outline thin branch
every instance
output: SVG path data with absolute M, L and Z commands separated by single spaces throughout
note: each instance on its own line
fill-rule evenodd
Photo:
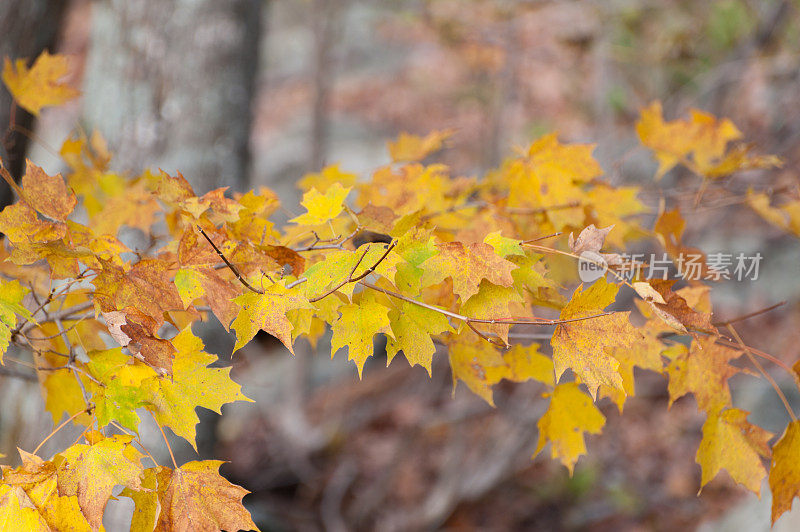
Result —
M 798 378 L 795 372 L 784 362 L 770 354 L 752 347 L 747 346 L 751 353 L 769 361 L 782 368 L 797 381 Z M 715 342 L 725 346 L 741 350 L 741 346 L 737 343 L 724 338 L 716 338 Z M 798 387 L 800 388 L 800 383 L 798 383 Z
M 385 251 L 377 261 L 363 272 L 357 276 L 353 277 L 354 273 L 365 257 L 370 247 L 366 248 L 357 261 L 346 278 L 336 286 L 320 296 L 308 299 L 312 303 L 320 300 L 330 295 L 349 283 L 354 283 L 360 281 L 375 271 L 375 270 L 396 245 L 396 241 L 392 241 L 386 248 Z
M 43 323 L 59 321 L 71 321 L 72 319 L 76 319 L 75 314 L 82 312 L 95 306 L 91 300 L 68 308 L 49 313 L 47 318 L 41 320 L 39 323 Z M 39 324 L 37 323 L 27 322 L 19 329 L 18 333 L 25 334 Z
M 754 317 L 763 314 L 780 307 L 786 304 L 786 301 L 782 301 L 780 302 L 765 308 L 740 316 L 731 319 L 731 320 L 716 322 L 712 322 L 712 325 L 716 327 L 728 326 L 728 325 Z
M 786 397 L 771 375 L 767 372 L 754 356 L 749 347 L 745 344 L 732 324 L 728 323 L 726 327 L 735 338 L 737 342 L 753 364 L 759 371 L 769 382 L 780 398 L 793 422 L 797 422 L 797 418 Z
M 343 250 L 343 243 L 355 237 L 363 228 L 358 224 L 353 232 L 344 237 L 336 237 L 329 239 L 321 239 L 317 233 L 313 231 L 312 232 L 316 240 L 311 244 L 307 246 L 299 248 L 294 248 L 293 250 L 298 253 L 311 251 L 332 249 Z M 322 243 L 324 245 L 316 245 Z
M 304 277 L 302 277 L 286 285 L 286 288 L 289 289 L 293 288 L 299 285 L 308 281 L 308 279 Z
M 88 408 L 74 414 L 69 418 L 60 424 L 33 450 L 32 454 L 36 454 L 46 442 L 66 425 L 74 420 L 79 416 L 83 414 L 91 414 L 93 410 L 93 406 Z
M 358 283 L 366 287 L 383 293 L 387 295 L 413 304 L 442 314 L 466 323 L 496 324 L 513 325 L 555 325 L 575 322 L 593 319 L 614 314 L 614 312 L 605 312 L 582 317 L 566 319 L 548 319 L 535 317 L 523 318 L 476 318 L 470 317 L 446 310 L 423 302 L 393 291 L 386 289 L 362 280 Z
M 0 366 L 0 376 L 4 376 L 14 378 L 18 378 L 24 380 L 33 382 L 37 381 L 37 375 L 15 370 L 10 368 Z
M 202 228 L 198 224 L 196 227 L 212 247 L 217 254 L 223 261 L 228 268 L 232 271 L 241 284 L 253 292 L 260 294 L 264 294 L 264 291 L 253 287 L 244 278 L 239 271 L 224 255 Z
M 561 231 L 546 235 L 532 239 L 522 241 L 521 243 L 523 244 L 536 242 L 547 239 L 556 237 L 562 235 L 563 233 L 564 232 Z

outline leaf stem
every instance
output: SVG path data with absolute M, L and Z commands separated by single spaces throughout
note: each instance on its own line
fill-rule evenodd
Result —
M 155 417 L 151 411 L 151 415 L 154 421 L 158 427 L 161 433 L 164 440 L 170 456 L 174 467 L 177 471 L 178 468 L 172 449 L 168 441 L 168 439 L 162 427 L 158 422 Z
M 727 323 L 726 327 L 731 334 L 733 335 L 737 342 L 753 364 L 759 371 L 769 382 L 780 398 L 782 402 L 793 422 L 798 420 L 786 397 L 774 379 L 764 368 L 755 357 L 748 346 L 743 341 L 731 323 Z
M 203 229 L 198 225 L 195 226 L 209 243 L 217 254 L 223 261 L 228 268 L 232 271 L 241 284 L 253 292 L 260 294 L 264 294 L 264 291 L 253 287 L 244 278 L 239 271 L 225 256 Z
M 87 408 L 74 414 L 69 418 L 60 424 L 33 450 L 32 454 L 36 455 L 43 445 L 53 436 L 69 423 L 76 419 L 79 416 L 85 413 L 90 415 L 93 410 L 93 407 L 87 407 Z

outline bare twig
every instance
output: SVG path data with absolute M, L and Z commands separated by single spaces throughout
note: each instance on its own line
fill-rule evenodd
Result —
M 0 376 L 4 376 L 8 377 L 17 378 L 24 380 L 33 382 L 37 380 L 37 376 L 33 374 L 15 370 L 6 367 L 0 366 Z
M 731 319 L 726 321 L 712 322 L 712 325 L 716 327 L 728 326 L 728 325 L 754 317 L 768 312 L 784 305 L 788 302 L 782 301 L 780 302 L 765 308 L 740 316 Z
M 41 320 L 39 323 L 43 323 L 59 321 L 70 321 L 75 318 L 75 315 L 93 307 L 93 302 L 89 301 L 68 308 L 49 313 L 47 318 Z M 25 334 L 32 329 L 37 326 L 37 323 L 27 322 L 22 327 L 18 327 L 18 333 Z
M 361 263 L 369 250 L 369 247 L 366 248 L 357 261 L 351 270 L 348 276 L 336 286 L 325 293 L 319 296 L 309 299 L 309 302 L 315 302 L 325 298 L 338 290 L 348 283 L 354 283 L 360 281 L 375 271 L 375 270 L 396 245 L 396 241 L 394 241 L 386 247 L 385 251 L 377 261 L 358 276 L 354 277 L 354 274 L 358 267 Z
M 750 348 L 745 344 L 732 324 L 728 323 L 726 327 L 730 333 L 734 336 L 738 344 L 748 357 L 751 362 L 768 381 L 775 391 L 781 400 L 789 415 L 793 422 L 797 422 L 797 418 L 786 397 L 771 375 L 769 374 L 753 355 Z
M 93 410 L 93 405 L 85 409 L 74 414 L 69 418 L 57 426 L 31 453 L 35 455 L 47 441 L 65 426 L 71 422 L 79 416 L 83 414 L 91 414 Z
M 239 271 L 224 255 L 202 228 L 198 225 L 196 227 L 212 247 L 217 254 L 223 261 L 228 268 L 232 271 L 241 284 L 253 292 L 260 294 L 264 294 L 264 291 L 253 287 L 244 278 Z

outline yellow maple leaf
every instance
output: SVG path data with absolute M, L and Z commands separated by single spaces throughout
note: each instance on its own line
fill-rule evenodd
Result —
M 642 144 L 652 149 L 659 164 L 656 179 L 660 179 L 664 174 L 678 164 L 683 164 L 701 176 L 709 178 L 718 177 L 743 169 L 774 166 L 781 163 L 776 157 L 748 157 L 746 149 L 735 147 L 728 152 L 728 143 L 741 139 L 742 134 L 729 119 L 718 120 L 713 115 L 694 109 L 690 111 L 690 118 L 668 122 L 664 121 L 660 102 L 656 101 L 642 111 L 636 129 Z
M 635 331 L 628 319 L 628 313 L 616 313 L 585 320 L 557 325 L 551 341 L 557 382 L 568 368 L 572 370 L 588 388 L 592 395 L 596 396 L 598 387 L 602 384 L 624 392 L 622 380 L 618 370 L 620 363 L 609 350 L 621 347 L 630 347 L 635 337 Z M 585 291 L 582 286 L 577 288 L 570 301 L 561 312 L 560 319 L 579 318 L 599 313 L 615 299 L 618 290 L 617 286 L 601 278 Z
M 455 131 L 450 130 L 434 131 L 423 137 L 409 134 L 404 132 L 400 134 L 396 141 L 388 143 L 388 149 L 393 162 L 414 162 L 421 161 L 430 154 L 441 149 L 444 143 Z
M 351 189 L 351 187 L 344 188 L 340 183 L 334 183 L 326 190 L 324 194 L 319 192 L 316 188 L 312 188 L 304 194 L 301 204 L 306 208 L 307 212 L 288 221 L 303 225 L 316 225 L 323 224 L 337 217 L 344 210 L 344 201 Z
M 782 436 L 775 444 L 772 449 L 772 460 L 769 475 L 769 483 L 772 494 L 772 502 L 771 519 L 773 525 L 783 513 L 791 509 L 794 498 L 800 496 L 800 462 L 798 458 L 800 454 L 800 421 L 795 420 L 790 422 Z
M 241 393 L 241 387 L 229 377 L 230 368 L 211 368 L 207 366 L 217 360 L 217 356 L 204 352 L 203 342 L 187 326 L 171 341 L 177 351 L 172 364 L 172 375 L 155 377 L 142 383 L 146 391 L 148 407 L 158 422 L 171 428 L 175 434 L 185 439 L 196 449 L 196 425 L 200 422 L 194 408 L 201 406 L 220 413 L 223 404 L 238 401 L 252 401 Z
M 494 406 L 493 399 L 492 385 L 497 383 L 502 377 L 498 377 L 498 373 L 506 375 L 507 369 L 504 359 L 496 347 L 478 336 L 466 331 L 452 338 L 448 341 L 448 351 L 453 381 L 453 393 L 455 391 L 458 380 L 464 382 L 471 391 L 484 399 L 490 405 Z
M 51 222 L 40 218 L 35 210 L 25 201 L 20 201 L 4 208 L 0 215 L 0 230 L 11 243 L 40 243 L 56 241 L 66 236 L 66 224 L 59 222 Z
M 18 104 L 37 117 L 42 107 L 60 105 L 79 96 L 80 92 L 66 84 L 58 82 L 68 73 L 68 57 L 61 55 L 51 55 L 45 50 L 35 61 L 29 70 L 25 59 L 17 59 L 13 64 L 7 56 L 5 59 L 2 79 Z
M 533 343 L 527 346 L 516 344 L 509 350 L 503 354 L 503 365 L 486 367 L 487 381 L 494 384 L 504 379 L 515 382 L 523 382 L 529 380 L 535 380 L 551 387 L 555 385 L 554 378 L 554 369 L 552 360 L 538 351 L 539 344 Z
M 11 329 L 17 325 L 17 315 L 21 316 L 28 320 L 32 319 L 31 313 L 21 304 L 23 298 L 28 291 L 28 289 L 24 287 L 16 280 L 10 281 L 0 280 L 0 364 L 3 364 L 3 355 L 8 348 L 11 338 Z
M 341 306 L 339 310 L 342 316 L 332 325 L 331 358 L 340 348 L 348 347 L 348 360 L 354 360 L 361 378 L 365 361 L 374 354 L 373 335 L 381 333 L 392 335 L 390 327 L 389 308 L 378 302 L 372 292 L 366 293 L 362 292 L 359 298 L 355 300 L 355 304 Z
M 742 352 L 719 345 L 714 342 L 714 337 L 701 340 L 694 340 L 690 349 L 678 349 L 677 353 L 666 368 L 669 378 L 668 390 L 670 397 L 670 405 L 677 399 L 688 393 L 692 393 L 695 397 L 699 409 L 706 412 L 711 412 L 725 408 L 731 404 L 731 398 L 727 380 L 741 370 L 728 362 L 743 355 Z
M 557 385 L 550 395 L 551 399 L 548 409 L 538 422 L 539 440 L 534 456 L 540 452 L 549 441 L 551 445 L 551 455 L 553 459 L 559 459 L 568 469 L 571 475 L 579 456 L 587 452 L 583 433 L 599 434 L 605 423 L 605 417 L 594 404 L 591 398 L 582 391 L 577 383 L 571 382 Z
M 767 442 L 773 435 L 769 432 L 747 421 L 748 412 L 734 408 L 718 412 L 710 412 L 703 426 L 703 437 L 696 455 L 696 462 L 702 467 L 701 489 L 718 474 L 721 469 L 726 469 L 733 479 L 755 493 L 760 495 L 761 482 L 767 474 L 760 457 L 770 457 L 770 450 Z
M 25 492 L 21 488 L 0 483 L 0 529 L 11 532 L 50 532 L 51 528 Z
M 796 236 L 800 237 L 800 200 L 795 200 L 787 202 L 779 206 L 771 206 L 770 196 L 765 193 L 748 190 L 746 197 L 748 205 L 764 219 L 773 225 Z
M 431 375 L 432 358 L 436 349 L 430 336 L 453 330 L 447 319 L 443 314 L 427 308 L 403 301 L 397 309 L 393 309 L 389 314 L 393 339 L 388 337 L 387 346 L 387 366 L 397 353 L 402 351 L 410 365 L 420 364 Z
M 460 313 L 471 318 L 486 319 L 509 319 L 523 315 L 525 310 L 524 299 L 515 288 L 496 285 L 484 279 L 480 283 L 478 292 L 470 297 L 460 308 Z M 487 330 L 501 339 L 507 345 L 509 332 L 511 326 L 503 323 L 478 324 L 482 329 Z M 461 327 L 467 327 L 466 323 Z
M 238 350 L 249 342 L 260 329 L 277 338 L 293 353 L 292 340 L 292 324 L 286 315 L 290 310 L 299 309 L 314 309 L 301 291 L 288 289 L 282 283 L 275 283 L 265 290 L 264 295 L 248 291 L 238 297 L 233 301 L 242 308 L 230 326 L 236 331 L 237 339 L 234 350 Z
M 131 445 L 132 436 L 118 435 L 105 438 L 100 433 L 92 431 L 86 434 L 90 444 L 77 444 L 56 455 L 53 461 L 56 467 L 59 494 L 67 496 L 76 496 L 82 512 L 94 530 L 99 529 L 102 524 L 102 518 L 105 507 L 112 494 L 113 489 L 117 484 L 134 489 L 141 487 L 140 474 L 142 470 L 141 461 L 143 454 Z
M 338 164 L 326 166 L 318 173 L 312 173 L 306 174 L 303 178 L 298 181 L 297 186 L 303 191 L 308 191 L 314 189 L 323 194 L 334 184 L 338 184 L 345 187 L 351 187 L 355 185 L 357 180 L 357 175 L 349 172 L 343 172 L 340 168 Z

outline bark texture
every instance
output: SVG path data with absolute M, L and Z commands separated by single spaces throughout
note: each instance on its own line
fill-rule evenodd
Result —
M 0 60 L 6 56 L 12 59 L 29 58 L 31 61 L 45 49 L 53 51 L 66 2 L 65 0 L 1 0 L 0 5 Z M 33 122 L 33 116 L 19 108 L 15 108 L 12 116 L 12 99 L 4 84 L 0 83 L 0 138 L 0 158 L 15 179 L 19 179 L 24 169 L 25 154 L 30 139 L 19 132 L 8 130 L 12 117 L 16 126 L 30 130 Z M 14 200 L 10 187 L 0 179 L 0 209 Z
M 150 167 L 159 167 L 172 174 L 180 170 L 199 193 L 221 186 L 229 186 L 236 190 L 246 190 L 248 186 L 250 116 L 259 45 L 261 0 L 103 0 L 94 4 L 91 43 L 84 84 L 84 115 L 90 127 L 100 130 L 108 140 L 119 169 L 137 171 Z

